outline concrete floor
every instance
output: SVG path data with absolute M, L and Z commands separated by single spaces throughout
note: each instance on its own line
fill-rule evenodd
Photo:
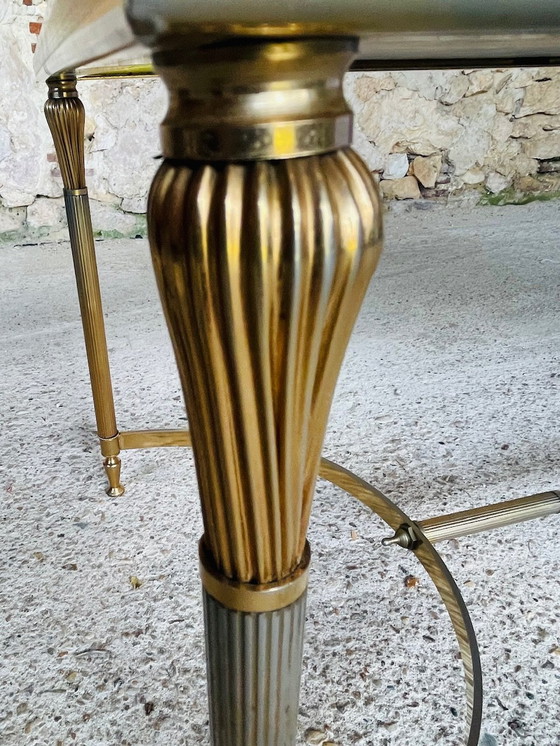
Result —
M 114 501 L 104 495 L 68 245 L 6 246 L 0 250 L 1 471 L 0 639 L 0 743 L 4 745 L 172 746 L 208 744 L 199 586 L 196 577 L 196 546 L 201 530 L 192 457 L 183 449 L 126 453 L 122 462 L 127 495 Z M 388 217 L 386 251 L 363 308 L 343 367 L 324 452 L 374 483 L 418 518 L 559 487 L 560 202 L 503 208 L 402 210 Z M 384 746 L 457 746 L 461 743 L 464 709 L 461 669 L 449 623 L 428 578 L 404 550 L 379 548 L 386 530 L 378 519 L 331 485 L 319 483 L 310 537 L 314 551 L 301 708 L 300 743 Z M 560 552 L 557 541 L 560 518 L 554 517 L 439 546 L 466 599 L 480 640 L 486 695 L 482 746 L 560 746 Z M 145 240 L 99 241 L 99 255 L 119 421 L 121 428 L 185 425 L 176 374 L 156 295 Z M 409 574 L 419 579 L 411 588 L 404 581 Z

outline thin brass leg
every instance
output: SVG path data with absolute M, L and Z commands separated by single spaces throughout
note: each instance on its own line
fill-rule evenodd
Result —
M 109 484 L 107 492 L 110 496 L 123 495 L 124 489 L 120 482 L 120 466 L 118 436 L 100 290 L 88 197 L 85 179 L 84 140 L 84 110 L 76 89 L 76 76 L 69 72 L 51 78 L 47 81 L 49 90 L 48 99 L 45 105 L 45 115 L 52 134 L 63 181 L 66 210 L 90 377 L 98 434 Z
M 367 168 L 348 147 L 352 119 L 342 96 L 341 78 L 353 55 L 354 40 L 231 44 L 188 53 L 189 44 L 173 35 L 170 48 L 156 52 L 155 62 L 170 91 L 170 108 L 162 129 L 165 160 L 153 182 L 149 203 L 149 233 L 156 276 L 175 351 L 188 411 L 204 521 L 200 552 L 205 611 L 211 732 L 214 746 L 291 746 L 295 743 L 309 551 L 305 537 L 331 399 L 348 338 L 381 250 L 381 211 L 377 188 Z

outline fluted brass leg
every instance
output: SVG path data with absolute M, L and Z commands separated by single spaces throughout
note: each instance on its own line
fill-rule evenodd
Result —
M 64 186 L 65 203 L 90 377 L 98 434 L 109 484 L 107 492 L 110 496 L 123 495 L 124 489 L 120 481 L 120 466 L 118 437 L 101 297 L 87 190 L 85 180 L 84 143 L 84 110 L 76 89 L 76 76 L 72 73 L 65 73 L 48 80 L 49 97 L 45 105 L 45 115 L 53 137 Z
M 205 599 L 211 730 L 214 746 L 293 746 L 295 740 L 308 561 L 307 528 L 324 433 L 335 384 L 349 336 L 381 249 L 381 212 L 377 189 L 367 168 L 348 147 L 352 119 L 341 93 L 341 77 L 353 57 L 353 40 L 318 40 L 311 42 L 257 42 L 185 52 L 189 47 L 176 36 L 154 56 L 157 67 L 170 91 L 170 108 L 162 129 L 165 160 L 154 181 L 149 199 L 149 234 L 157 280 L 178 363 L 188 411 L 204 521 L 200 552 Z

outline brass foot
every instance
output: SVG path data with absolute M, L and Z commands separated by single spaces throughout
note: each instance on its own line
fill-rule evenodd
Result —
M 105 459 L 104 464 L 105 471 L 109 482 L 109 486 L 106 490 L 107 495 L 111 497 L 118 497 L 124 494 L 125 490 L 124 486 L 120 483 L 121 461 L 118 456 L 111 456 Z

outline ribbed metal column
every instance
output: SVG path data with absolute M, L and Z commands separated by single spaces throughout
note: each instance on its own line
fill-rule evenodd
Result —
M 98 434 L 109 484 L 107 491 L 109 495 L 115 497 L 123 494 L 124 489 L 120 482 L 121 461 L 118 455 L 120 451 L 104 323 L 104 319 L 85 175 L 84 142 L 85 111 L 76 88 L 76 75 L 72 72 L 65 72 L 48 79 L 49 96 L 45 106 L 45 115 L 52 134 L 64 187 L 64 197 L 78 293 Z
M 325 429 L 336 380 L 351 330 L 381 251 L 381 204 L 378 189 L 364 163 L 350 150 L 351 116 L 342 94 L 342 77 L 356 50 L 355 39 L 268 40 L 255 38 L 193 47 L 180 29 L 155 49 L 154 62 L 170 92 L 170 107 L 161 128 L 164 160 L 150 190 L 148 224 L 154 268 L 180 372 L 190 422 L 204 524 L 201 546 L 201 577 L 205 594 L 210 715 L 213 746 L 291 746 L 295 745 L 309 551 L 306 536 Z
M 440 516 L 423 521 L 418 524 L 427 538 L 433 543 L 441 541 L 470 535 L 538 518 L 560 513 L 560 491 L 550 491 L 525 497 L 484 506 L 447 515 Z
M 296 742 L 297 721 L 306 601 L 306 592 L 295 602 L 285 608 L 269 612 L 249 613 L 227 609 L 203 590 L 206 637 L 211 732 L 213 746 L 293 746 Z
M 87 188 L 72 190 L 65 189 L 64 196 L 71 245 L 86 348 L 99 436 L 106 439 L 117 435 L 117 428 L 113 400 L 113 396 L 103 315 L 88 196 Z

